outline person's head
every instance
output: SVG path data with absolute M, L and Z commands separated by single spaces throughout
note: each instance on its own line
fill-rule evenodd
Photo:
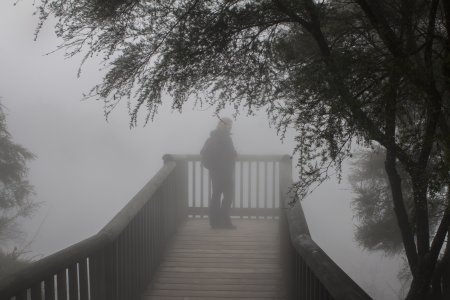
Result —
M 222 130 L 231 131 L 232 127 L 232 123 L 233 123 L 232 119 L 227 117 L 222 117 L 224 118 L 219 118 L 219 121 L 217 125 L 217 129 Z

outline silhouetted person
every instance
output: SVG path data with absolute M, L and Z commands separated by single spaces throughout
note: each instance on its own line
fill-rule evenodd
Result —
M 209 221 L 212 228 L 227 228 L 232 229 L 236 227 L 231 223 L 230 211 L 234 196 L 234 167 L 237 154 L 232 141 L 231 136 L 232 120 L 229 118 L 221 118 L 216 129 L 211 132 L 201 151 L 202 163 L 204 167 L 208 169 L 212 183 L 212 196 L 209 203 Z M 223 193 L 223 201 L 221 199 Z

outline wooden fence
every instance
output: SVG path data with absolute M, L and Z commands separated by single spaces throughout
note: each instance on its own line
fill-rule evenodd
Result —
M 165 248 L 180 224 L 188 217 L 206 217 L 211 187 L 207 172 L 200 164 L 198 155 L 165 155 L 163 167 L 98 234 L 36 262 L 8 278 L 4 278 L 0 283 L 0 300 L 90 300 L 136 300 L 149 283 L 165 252 Z M 235 176 L 236 191 L 232 214 L 242 218 L 266 218 L 279 219 L 280 229 L 280 242 L 285 280 L 288 284 L 290 299 L 308 299 L 363 300 L 370 299 L 311 239 L 300 203 L 291 208 L 287 205 L 295 199 L 295 195 L 290 188 L 292 184 L 292 164 L 289 156 L 269 155 L 262 156 L 250 155 L 241 155 L 236 161 Z
M 0 283 L 0 300 L 8 300 L 14 298 L 18 300 L 54 300 L 56 295 L 57 300 L 79 300 L 97 299 L 101 300 L 136 299 L 148 284 L 160 261 L 164 254 L 167 243 L 186 214 L 186 203 L 185 198 L 187 186 L 184 179 L 185 171 L 182 163 L 177 164 L 170 159 L 166 159 L 164 166 L 124 208 L 97 234 L 72 246 L 34 263 L 30 266 L 16 274 L 7 278 Z
M 297 200 L 295 192 L 292 188 L 292 163 L 290 157 L 284 156 L 280 162 L 280 205 L 281 211 L 279 225 L 280 231 L 280 243 L 284 276 L 285 281 L 288 289 L 289 299 L 308 300 L 368 300 L 372 298 L 363 290 L 312 240 L 300 201 Z
M 278 155 L 241 155 L 236 159 L 235 168 L 235 193 L 231 211 L 231 216 L 237 216 L 241 218 L 277 218 L 279 214 L 279 182 L 280 174 L 279 165 L 280 159 L 284 156 Z M 188 165 L 188 215 L 191 217 L 206 217 L 208 214 L 208 204 L 212 191 L 212 187 L 208 170 L 201 165 L 200 159 L 200 155 L 174 155 L 173 158 L 177 161 L 182 161 Z

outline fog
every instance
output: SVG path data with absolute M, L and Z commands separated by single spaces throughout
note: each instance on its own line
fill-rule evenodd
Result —
M 125 101 L 117 107 L 106 122 L 103 112 L 103 103 L 94 100 L 82 101 L 82 94 L 101 80 L 100 58 L 94 58 L 85 64 L 81 77 L 77 79 L 77 72 L 82 56 L 66 59 L 61 51 L 45 55 L 55 49 L 59 42 L 53 33 L 50 21 L 44 28 L 37 41 L 32 40 L 37 21 L 30 1 L 21 1 L 15 8 L 12 1 L 1 1 L 0 7 L 0 95 L 7 114 L 7 123 L 14 140 L 36 154 L 37 158 L 29 164 L 29 180 L 35 187 L 35 199 L 41 205 L 32 218 L 23 220 L 24 239 L 18 242 L 20 247 L 26 247 L 28 257 L 37 259 L 57 251 L 94 234 L 111 219 L 156 172 L 162 165 L 162 157 L 165 153 L 198 154 L 205 140 L 217 122 L 212 108 L 195 108 L 192 103 L 186 103 L 181 114 L 171 111 L 169 98 L 153 122 L 144 127 L 142 118 L 137 128 L 129 129 L 129 118 Z M 336 263 L 340 266 L 375 299 L 398 299 L 400 284 L 396 276 L 400 266 L 399 258 L 384 257 L 382 253 L 370 253 L 359 248 L 353 239 L 353 229 L 355 225 L 350 205 L 352 194 L 345 180 L 339 185 L 334 178 L 320 187 L 302 203 L 313 238 Z M 256 116 L 246 117 L 244 111 L 235 121 L 232 135 L 236 149 L 243 154 L 291 154 L 294 147 L 293 133 L 289 132 L 283 144 L 274 128 L 270 127 L 264 112 L 258 112 Z M 230 116 L 233 111 L 225 110 L 222 115 Z

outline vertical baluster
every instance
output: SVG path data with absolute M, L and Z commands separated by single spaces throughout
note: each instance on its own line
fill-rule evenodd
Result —
M 130 263 L 131 267 L 130 272 L 130 277 L 129 292 L 127 296 L 131 299 L 131 296 L 137 288 L 137 284 L 138 280 L 137 275 L 137 267 L 138 261 L 137 263 L 138 251 L 137 242 L 136 219 L 134 219 L 130 224 L 130 229 L 129 233 L 131 238 L 130 247 L 131 251 L 131 255 L 129 258 Z
M 201 209 L 202 213 L 201 214 L 201 218 L 204 218 L 205 216 L 204 208 L 206 207 L 204 204 L 204 186 L 203 188 L 204 182 L 204 170 L 203 166 L 200 165 L 200 193 L 199 193 Z
M 69 293 L 70 299 L 73 300 L 75 299 L 78 300 L 78 278 L 77 265 L 76 263 L 68 268 L 68 273 Z
M 151 225 L 151 204 L 152 200 L 149 201 L 151 202 L 147 204 L 146 215 L 147 224 L 146 225 L 146 230 L 147 230 L 146 234 L 147 252 L 146 250 L 147 264 L 146 262 L 147 278 L 148 282 L 150 281 L 152 272 L 151 266 L 152 268 L 151 255 L 152 238 Z M 184 204 L 187 205 L 187 204 L 188 203 Z
M 301 281 L 301 292 L 303 295 L 301 299 L 307 299 L 307 268 L 305 263 L 302 258 L 301 261 L 302 266 Z
M 192 161 L 192 198 L 194 211 L 197 206 L 196 203 L 196 161 Z M 193 216 L 194 217 L 196 217 L 195 213 Z
M 115 299 L 121 299 L 121 295 L 123 294 L 125 289 L 125 285 L 121 279 L 121 272 L 123 271 L 121 267 L 121 260 L 120 258 L 122 254 L 120 245 L 121 237 L 122 233 L 113 243 L 114 250 L 113 259 L 114 277 L 115 295 Z M 130 224 L 136 220 L 136 216 L 130 223 Z M 138 277 L 138 274 L 133 275 Z
M 154 203 L 155 197 L 153 197 L 150 203 L 149 212 L 149 232 L 150 236 L 149 243 L 149 252 L 148 254 L 150 259 L 149 264 L 150 262 L 149 272 L 153 273 L 155 264 L 154 261 L 154 257 L 155 237 L 155 233 L 154 235 L 155 229 L 155 201 Z
M 45 292 L 45 300 L 55 300 L 55 279 L 53 274 L 52 276 L 51 276 L 45 280 L 44 286 Z
M 139 247 L 140 251 L 139 260 L 139 265 L 140 273 L 139 271 L 140 276 L 139 277 L 140 283 L 139 290 L 142 290 L 147 282 L 145 280 L 145 263 L 144 265 L 145 259 L 145 244 L 143 243 L 145 239 L 144 234 L 144 223 L 145 225 L 143 210 L 139 213 Z M 176 199 L 171 199 L 174 200 Z
M 311 286 L 312 286 L 311 282 L 312 280 L 312 276 L 311 271 L 308 266 L 307 271 L 307 283 L 306 281 L 307 287 L 307 294 L 308 299 L 311 299 L 312 295 Z
M 268 212 L 268 184 L 269 186 L 268 179 L 268 161 L 266 161 L 264 165 L 264 207 L 266 212 Z M 268 213 L 265 213 L 265 219 L 269 218 L 268 217 Z
M 88 300 L 89 298 L 89 277 L 88 272 L 89 274 L 88 266 L 88 262 L 87 258 L 80 260 L 79 269 L 79 275 L 80 295 L 80 299 L 83 300 Z
M 114 245 L 109 245 L 106 249 L 104 253 L 105 257 L 105 272 L 104 274 L 106 286 L 105 297 L 108 300 L 116 300 L 116 289 L 115 275 L 114 270 L 115 272 L 114 259 Z
M 106 271 L 105 264 L 105 251 L 100 251 L 94 256 L 90 258 L 90 263 L 89 265 L 91 273 L 90 273 L 92 277 L 90 278 L 91 282 L 91 299 L 100 300 L 104 300 L 106 292 L 106 280 L 105 275 Z
M 320 299 L 319 294 L 319 282 L 317 278 L 318 277 L 314 277 L 314 299 Z
M 41 300 L 42 298 L 42 283 L 40 282 L 31 287 L 31 300 Z
M 63 270 L 57 274 L 57 296 L 58 300 L 66 300 L 67 298 L 67 273 L 65 268 L 64 270 Z
M 248 175 L 247 173 L 248 179 L 248 187 L 247 196 L 248 196 L 247 200 L 248 202 L 247 206 L 250 210 L 251 206 L 251 173 L 251 161 L 248 161 Z M 246 217 L 250 218 L 250 214 Z
M 233 184 L 233 200 L 231 205 L 232 209 L 231 213 L 233 214 L 231 215 L 236 215 L 237 211 L 237 203 L 236 203 L 238 196 L 238 164 L 240 164 L 236 161 L 234 164 Z
M 243 170 L 244 166 L 244 163 L 241 159 L 240 164 L 240 174 L 239 178 L 240 184 L 240 197 L 239 195 L 240 201 L 240 210 L 242 211 L 243 207 L 244 207 L 243 202 L 244 204 L 243 200 L 244 196 L 243 192 L 244 180 L 244 174 Z M 243 213 L 241 212 L 240 215 L 241 220 L 243 217 Z
M 129 227 L 127 227 L 120 236 L 119 241 L 119 250 L 120 256 L 119 265 L 121 269 L 119 272 L 121 273 L 119 280 L 122 282 L 122 288 L 120 292 L 120 297 L 125 298 L 129 290 L 130 270 L 131 267 L 129 263 L 130 251 L 130 246 L 131 248 L 129 237 Z
M 20 293 L 20 294 L 15 297 L 16 299 L 17 300 L 28 300 L 28 289 L 25 290 Z
M 147 208 L 148 206 L 148 201 L 147 203 L 142 210 L 143 214 L 143 229 L 142 233 L 143 237 L 142 241 L 141 241 L 143 249 L 142 248 L 143 254 L 142 266 L 143 270 L 143 277 L 145 282 L 149 282 L 148 271 L 148 212 Z M 178 185 L 177 188 L 178 190 Z
M 118 296 L 119 299 L 123 299 L 125 297 L 126 283 L 127 276 L 126 275 L 126 264 L 125 259 L 126 243 L 124 242 L 124 238 L 126 234 L 127 228 L 119 235 L 117 239 L 118 255 L 117 259 L 118 275 L 118 280 L 121 284 L 121 287 L 119 291 Z
M 276 213 L 275 215 L 276 209 L 275 211 L 276 193 L 276 163 L 274 160 L 272 163 L 272 209 L 273 207 L 272 211 L 274 212 L 274 215 L 272 216 L 275 220 Z
M 258 161 L 256 161 L 256 213 L 256 219 L 259 219 L 259 214 L 260 214 L 259 210 L 260 206 L 260 181 L 260 162 Z

